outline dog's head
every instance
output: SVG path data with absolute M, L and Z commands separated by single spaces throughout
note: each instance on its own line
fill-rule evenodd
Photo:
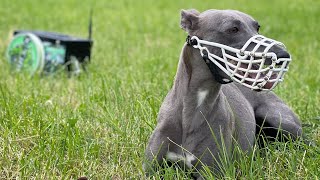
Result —
M 260 24 L 250 16 L 241 12 L 233 10 L 210 10 L 200 13 L 196 10 L 193 9 L 189 10 L 181 10 L 181 28 L 185 30 L 191 37 L 194 36 L 198 37 L 199 39 L 224 45 L 241 50 L 246 51 L 247 55 L 234 53 L 237 51 L 223 52 L 220 47 L 204 45 L 210 53 L 216 55 L 229 62 L 234 65 L 229 66 L 222 63 L 222 66 L 226 67 L 231 73 L 217 68 L 215 74 L 225 79 L 234 80 L 251 88 L 256 90 L 261 89 L 271 89 L 275 87 L 277 81 L 282 80 L 284 72 L 271 73 L 270 68 L 280 67 L 287 70 L 288 63 L 285 63 L 282 67 L 283 61 L 272 62 L 273 58 L 272 56 L 263 57 L 266 54 L 274 54 L 275 58 L 280 59 L 289 59 L 290 55 L 280 43 L 267 38 L 265 39 L 261 35 L 263 43 L 270 43 L 268 48 L 259 45 L 259 36 L 257 39 L 253 40 L 259 33 Z M 256 64 L 249 62 L 258 61 L 257 55 L 250 55 L 253 53 L 263 53 L 262 57 L 264 60 Z M 242 58 L 240 63 L 229 58 L 226 58 L 223 53 L 226 53 L 232 56 Z M 260 73 L 257 72 L 266 66 L 271 67 Z M 269 81 L 262 81 L 267 77 Z M 270 70 L 270 74 L 266 75 Z M 260 87 L 256 88 L 258 84 Z

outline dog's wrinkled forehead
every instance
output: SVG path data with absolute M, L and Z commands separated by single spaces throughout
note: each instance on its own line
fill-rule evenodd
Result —
M 182 10 L 181 15 L 181 27 L 191 35 L 194 35 L 204 39 L 213 41 L 223 43 L 223 41 L 228 41 L 228 39 L 232 39 L 233 42 L 240 42 L 248 40 L 251 37 L 258 34 L 259 26 L 258 22 L 254 20 L 251 16 L 236 10 L 215 10 L 213 9 L 205 11 L 201 13 L 196 10 L 193 9 L 189 10 Z M 235 31 L 239 31 L 239 33 L 232 33 Z
M 200 14 L 199 15 L 199 23 L 200 29 L 210 29 L 219 31 L 223 31 L 222 27 L 229 26 L 243 24 L 251 25 L 255 20 L 250 16 L 246 14 L 239 11 L 233 10 L 207 10 Z

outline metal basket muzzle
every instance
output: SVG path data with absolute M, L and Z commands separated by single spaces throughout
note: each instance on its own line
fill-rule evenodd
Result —
M 201 40 L 195 36 L 191 37 L 191 40 L 196 40 L 197 44 L 192 47 L 199 49 L 202 56 L 207 53 L 209 59 L 220 69 L 229 76 L 232 80 L 241 84 L 251 89 L 256 90 L 271 90 L 276 87 L 279 82 L 282 82 L 285 74 L 288 70 L 288 66 L 291 61 L 291 57 L 287 58 L 281 58 L 277 57 L 276 53 L 270 51 L 271 48 L 275 46 L 279 46 L 285 49 L 285 47 L 282 43 L 272 39 L 265 37 L 261 35 L 255 35 L 249 39 L 241 49 L 237 49 L 229 46 L 218 43 Z M 223 57 L 210 53 L 206 46 L 205 48 L 203 45 L 212 46 L 220 49 Z

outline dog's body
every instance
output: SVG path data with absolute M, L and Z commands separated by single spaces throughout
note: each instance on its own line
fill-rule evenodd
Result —
M 259 92 L 253 91 L 239 84 L 233 83 L 223 85 L 217 82 L 203 60 L 198 50 L 185 44 L 182 50 L 176 75 L 173 87 L 165 98 L 160 110 L 158 117 L 158 124 L 149 141 L 146 151 L 146 157 L 150 162 L 155 159 L 159 164 L 165 159 L 172 161 L 182 160 L 189 168 L 194 167 L 199 170 L 203 164 L 212 167 L 218 171 L 219 157 L 223 151 L 230 154 L 235 146 L 239 146 L 242 150 L 246 152 L 250 151 L 254 144 L 256 133 L 262 124 L 271 128 L 265 129 L 265 133 L 269 136 L 275 137 L 278 129 L 282 129 L 282 133 L 296 138 L 302 134 L 302 129 L 299 121 L 295 114 L 272 92 Z M 191 35 L 196 35 L 203 38 L 235 47 L 239 46 L 241 47 L 248 38 L 257 32 L 254 26 L 256 21 L 246 14 L 237 11 L 225 10 L 227 11 L 212 10 L 206 11 L 201 14 L 194 10 L 190 10 L 181 12 L 181 27 Z M 230 28 L 235 27 L 234 22 L 239 27 L 244 29 L 242 33 L 237 35 L 222 34 Z M 223 73 L 219 72 L 221 76 L 227 77 Z M 199 159 L 202 163 L 197 163 Z

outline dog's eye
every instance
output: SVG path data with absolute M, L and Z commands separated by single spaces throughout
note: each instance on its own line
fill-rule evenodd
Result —
M 239 29 L 238 27 L 235 27 L 231 28 L 227 31 L 230 33 L 236 33 L 240 30 Z

